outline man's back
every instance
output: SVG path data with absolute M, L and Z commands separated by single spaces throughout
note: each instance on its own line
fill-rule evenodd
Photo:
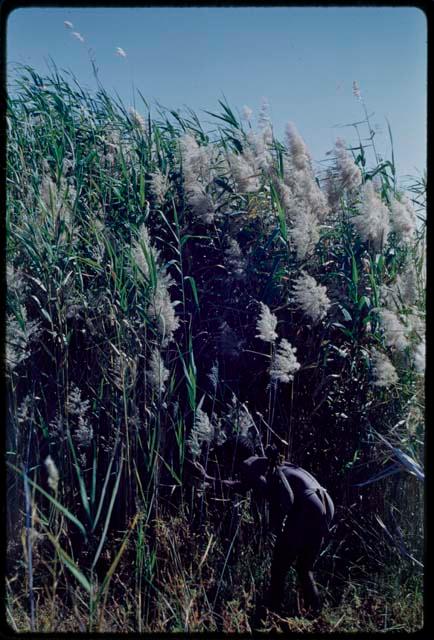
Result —
M 274 515 L 273 520 L 279 523 L 294 506 L 299 507 L 304 504 L 308 511 L 315 510 L 319 516 L 326 516 L 327 524 L 330 524 L 334 514 L 334 506 L 327 492 L 311 474 L 302 468 L 288 462 L 271 467 L 267 457 L 252 456 L 243 461 L 240 470 L 241 481 L 246 488 L 251 488 L 259 494 L 268 499 Z
M 290 485 L 295 497 L 297 497 L 307 490 L 315 490 L 320 488 L 321 486 L 313 476 L 305 470 L 289 462 L 285 462 L 276 466 L 276 472 L 279 471 L 285 476 Z M 253 488 L 263 488 L 268 478 L 269 464 L 268 457 L 251 456 L 242 462 L 240 471 L 241 479 L 245 484 Z

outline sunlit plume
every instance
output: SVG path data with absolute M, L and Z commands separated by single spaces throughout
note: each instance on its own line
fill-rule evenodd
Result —
M 79 32 L 73 32 L 72 35 L 73 36 L 81 42 L 84 43 L 85 39 L 84 38 Z
M 287 339 L 282 338 L 274 356 L 269 371 L 270 376 L 273 381 L 286 383 L 290 382 L 294 379 L 294 375 L 300 368 L 300 364 L 297 360 L 295 354 L 297 349 L 291 345 Z
M 388 387 L 397 383 L 398 381 L 398 376 L 394 366 L 386 354 L 383 353 L 372 347 L 371 352 L 371 357 L 373 380 L 373 385 L 379 387 Z
M 275 330 L 277 326 L 277 317 L 272 313 L 267 305 L 261 302 L 260 301 L 261 312 L 257 322 L 256 328 L 259 333 L 255 336 L 266 342 L 273 342 L 277 339 L 277 334 Z
M 330 307 L 331 303 L 327 295 L 327 290 L 325 286 L 318 284 L 314 278 L 306 273 L 302 272 L 302 274 L 295 282 L 293 287 L 294 295 L 294 300 L 299 307 L 315 324 L 326 316 L 327 312 Z

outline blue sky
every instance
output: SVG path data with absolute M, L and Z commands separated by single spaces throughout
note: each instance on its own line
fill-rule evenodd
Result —
M 263 98 L 267 97 L 275 130 L 280 138 L 289 119 L 294 122 L 310 148 L 314 161 L 323 160 L 338 135 L 350 142 L 356 142 L 353 128 L 343 129 L 334 126 L 362 120 L 364 111 L 351 90 L 355 79 L 359 84 L 374 125 L 379 128 L 375 139 L 379 150 L 386 159 L 390 154 L 386 117 L 392 126 L 398 175 L 419 174 L 426 166 L 426 116 L 427 30 L 425 15 L 417 8 L 390 8 L 368 7 L 353 8 L 209 7 L 179 8 L 27 8 L 15 10 L 9 17 L 7 31 L 7 57 L 11 77 L 14 62 L 28 64 L 45 74 L 50 56 L 58 67 L 72 70 L 80 82 L 91 89 L 95 87 L 88 50 L 96 57 L 100 80 L 108 91 L 117 91 L 127 105 L 134 104 L 140 111 L 140 98 L 134 98 L 134 87 L 138 87 L 150 103 L 157 101 L 170 108 L 189 106 L 198 112 L 202 109 L 218 111 L 218 100 L 225 96 L 232 108 L 250 107 L 257 115 Z M 82 43 L 63 25 L 68 19 L 85 39 Z M 128 58 L 116 56 L 116 47 L 123 47 Z

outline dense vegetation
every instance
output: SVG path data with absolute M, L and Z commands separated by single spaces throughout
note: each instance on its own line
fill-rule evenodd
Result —
M 71 78 L 56 71 L 44 79 L 28 67 L 18 79 L 8 101 L 6 366 L 7 382 L 8 537 L 7 620 L 14 630 L 249 630 L 253 629 L 330 630 L 418 629 L 422 625 L 423 475 L 425 323 L 425 260 L 424 183 L 415 179 L 406 195 L 397 184 L 394 162 L 378 158 L 367 114 L 368 139 L 359 138 L 352 148 L 339 139 L 324 171 L 315 176 L 309 152 L 293 124 L 288 124 L 284 143 L 276 139 L 264 104 L 255 126 L 247 108 L 240 119 L 225 102 L 206 130 L 195 113 L 150 109 L 142 97 L 141 110 L 127 109 L 101 87 L 93 95 Z M 322 616 L 314 620 L 269 616 L 261 622 L 254 613 L 268 579 L 272 543 L 265 524 L 260 532 L 252 523 L 249 496 L 218 495 L 192 474 L 188 459 L 212 466 L 214 446 L 237 432 L 252 438 L 259 449 L 272 441 L 281 454 L 313 472 L 332 495 L 338 509 L 333 534 L 316 568 L 326 603 Z M 288 587 L 288 612 L 294 594 Z M 350 133 L 363 135 L 359 124 Z

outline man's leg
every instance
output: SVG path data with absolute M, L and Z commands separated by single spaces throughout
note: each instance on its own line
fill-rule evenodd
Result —
M 290 567 L 295 562 L 295 554 L 281 532 L 277 538 L 273 553 L 271 572 L 271 578 L 269 596 L 269 604 L 272 609 L 277 611 L 280 609 L 285 591 L 285 580 Z
M 317 496 L 311 496 L 306 500 L 301 516 L 303 520 L 305 530 L 303 546 L 297 560 L 297 571 L 304 599 L 304 604 L 306 609 L 311 609 L 316 613 L 320 611 L 321 607 L 321 602 L 319 592 L 314 578 L 313 569 L 320 552 L 326 529 L 326 523 L 324 509 Z
M 295 561 L 303 546 L 303 529 L 300 512 L 292 511 L 287 518 L 283 528 L 278 534 L 273 553 L 271 572 L 271 579 L 269 596 L 270 606 L 275 609 L 280 609 L 285 591 L 285 581 L 288 571 Z
M 297 564 L 297 570 L 304 599 L 304 607 L 307 609 L 311 609 L 314 613 L 318 613 L 321 609 L 321 601 L 318 589 L 314 577 L 313 572 L 312 563 L 305 564 L 302 556 Z

